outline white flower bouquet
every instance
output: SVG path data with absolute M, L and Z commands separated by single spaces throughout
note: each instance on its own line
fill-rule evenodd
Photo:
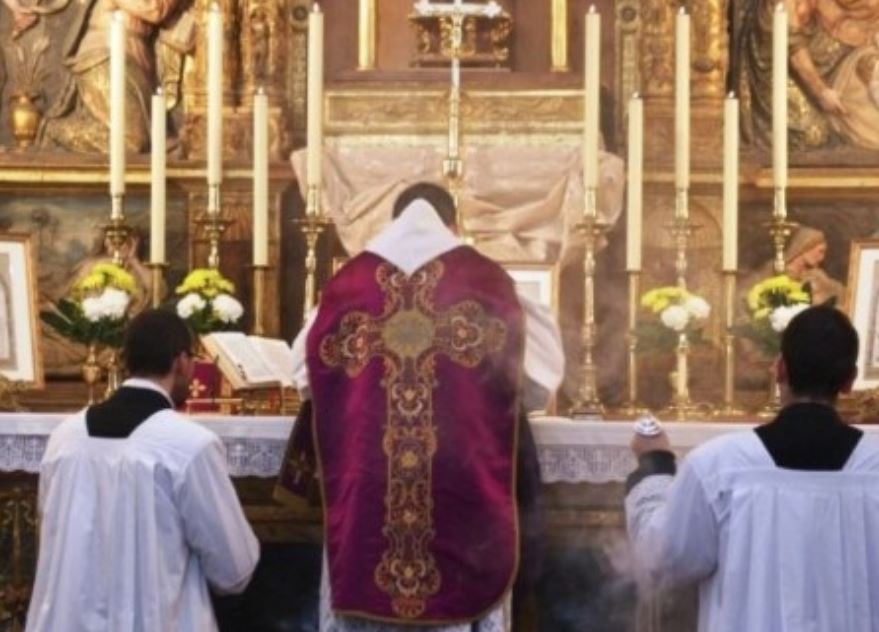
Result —
M 99 344 L 117 348 L 121 346 L 124 329 L 128 319 L 130 306 L 138 290 L 134 277 L 122 267 L 112 263 L 98 263 L 93 266 L 85 276 L 74 285 L 69 297 L 58 301 L 53 310 L 41 311 L 41 319 L 65 337 L 83 344 Z
M 176 294 L 181 296 L 176 305 L 177 314 L 189 323 L 195 333 L 202 334 L 219 331 L 236 329 L 244 311 L 242 304 L 233 296 L 235 289 L 234 284 L 215 269 L 198 268 L 189 273 L 182 283 L 176 289 Z
M 647 315 L 639 320 L 638 331 L 639 347 L 645 350 L 671 351 L 676 347 L 680 334 L 686 333 L 690 342 L 700 342 L 702 329 L 711 311 L 709 303 L 703 298 L 683 288 L 675 286 L 652 288 L 641 297 L 641 304 Z
M 779 353 L 781 334 L 793 318 L 812 304 L 811 292 L 808 284 L 803 284 L 783 274 L 764 279 L 750 288 L 746 298 L 746 305 L 749 316 L 748 322 L 737 328 L 739 334 L 755 342 L 768 357 L 773 357 Z

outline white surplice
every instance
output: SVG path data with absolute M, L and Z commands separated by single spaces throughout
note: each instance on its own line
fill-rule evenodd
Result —
M 217 630 L 207 583 L 220 593 L 239 593 L 248 584 L 259 556 L 259 545 L 243 513 L 228 474 L 224 448 L 216 435 L 168 408 L 149 416 L 126 439 L 89 437 L 84 410 L 68 418 L 52 432 L 41 464 L 39 485 L 40 535 L 39 562 L 26 626 L 28 632 L 208 632 Z M 123 386 L 153 389 L 168 395 L 150 381 L 131 379 Z
M 645 477 L 626 496 L 627 526 L 642 579 L 658 585 L 691 581 L 699 581 L 699 631 L 704 632 L 879 632 L 879 442 L 871 436 L 862 436 L 842 471 L 804 471 L 778 468 L 754 431 L 720 436 L 689 453 L 676 476 L 654 475 Z
M 422 200 L 415 200 L 403 213 L 368 244 L 365 250 L 379 256 L 407 274 L 412 274 L 425 264 L 462 245 L 462 241 L 444 225 L 431 205 Z M 526 382 L 523 400 L 527 408 L 539 408 L 545 406 L 547 399 L 560 385 L 564 372 L 564 356 L 559 328 L 551 310 L 519 295 L 525 318 L 525 350 L 524 367 Z M 330 589 L 324 564 L 320 595 L 320 632 L 404 632 L 416 629 L 420 632 L 505 632 L 510 629 L 509 598 L 481 619 L 472 623 L 434 627 L 394 625 L 353 618 L 335 616 L 331 608 Z M 302 396 L 308 398 L 308 373 L 306 363 L 306 339 L 317 315 L 316 309 L 308 319 L 294 341 L 292 348 L 294 358 L 293 377 Z

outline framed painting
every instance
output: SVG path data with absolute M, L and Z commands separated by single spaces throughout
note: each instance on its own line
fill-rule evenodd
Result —
M 30 239 L 27 235 L 12 233 L 0 233 L 0 375 L 9 380 L 33 388 L 43 388 L 42 360 L 39 345 L 37 321 L 38 300 L 35 271 Z
M 558 266 L 554 264 L 512 263 L 503 263 L 501 264 L 513 280 L 519 293 L 532 300 L 551 309 L 555 315 L 559 314 L 559 281 Z
M 855 390 L 871 389 L 879 386 L 879 239 L 852 241 L 850 254 L 849 279 L 846 295 L 845 308 L 860 337 L 860 347 L 858 361 L 858 372 L 854 386 Z

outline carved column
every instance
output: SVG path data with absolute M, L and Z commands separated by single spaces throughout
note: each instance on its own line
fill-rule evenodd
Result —
M 692 16 L 694 37 L 692 44 L 692 96 L 695 101 L 722 103 L 726 90 L 726 76 L 728 65 L 728 46 L 726 0 L 693 0 L 688 4 Z
M 293 0 L 289 5 L 289 14 L 290 26 L 284 39 L 286 46 L 286 55 L 288 62 L 285 74 L 285 90 L 288 102 L 288 111 L 290 115 L 293 141 L 297 146 L 304 143 L 306 130 L 307 46 L 307 32 L 309 8 L 310 3 L 306 0 Z
M 616 97 L 617 110 L 615 118 L 618 123 L 617 137 L 622 139 L 627 126 L 627 110 L 629 99 L 634 92 L 643 93 L 642 83 L 640 47 L 643 27 L 640 10 L 640 0 L 618 0 L 616 7 L 616 53 L 620 74 Z
M 678 6 L 677 0 L 641 0 L 641 19 L 643 26 L 641 45 L 641 75 L 644 79 L 642 87 L 642 91 L 646 100 L 671 100 L 673 96 L 674 68 L 674 15 Z

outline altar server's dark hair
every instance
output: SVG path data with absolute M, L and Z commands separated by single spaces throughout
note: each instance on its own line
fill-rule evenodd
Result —
M 148 377 L 164 376 L 170 372 L 174 360 L 182 353 L 192 353 L 192 337 L 186 323 L 175 313 L 162 309 L 147 309 L 140 313 L 129 323 L 124 337 L 123 354 L 127 370 L 133 376 Z
M 794 395 L 834 400 L 855 374 L 858 352 L 858 334 L 847 317 L 841 311 L 829 306 L 815 306 L 805 310 L 793 318 L 782 335 L 781 351 L 787 370 L 789 387 Z
M 447 226 L 453 226 L 456 222 L 456 213 L 454 200 L 450 193 L 443 187 L 429 182 L 419 182 L 408 187 L 398 196 L 394 204 L 392 217 L 396 219 L 413 202 L 418 199 L 423 199 L 433 207 L 442 221 Z

